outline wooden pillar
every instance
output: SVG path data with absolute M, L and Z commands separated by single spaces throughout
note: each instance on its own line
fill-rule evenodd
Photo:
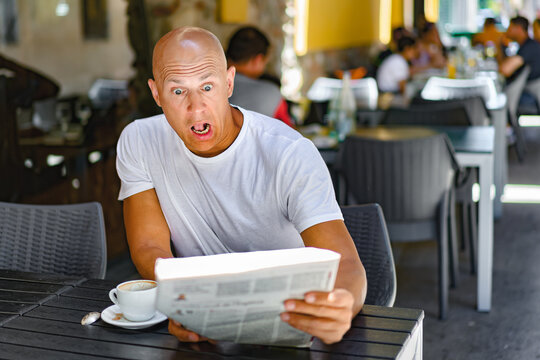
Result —
M 147 14 L 144 0 L 129 0 L 127 9 L 128 21 L 128 33 L 130 44 L 135 54 L 133 65 L 136 71 L 133 85 L 137 94 L 138 110 L 142 117 L 151 116 L 161 112 L 155 103 L 150 92 L 147 84 L 147 80 L 152 77 L 152 58 L 153 44 L 150 38 L 149 33 Z

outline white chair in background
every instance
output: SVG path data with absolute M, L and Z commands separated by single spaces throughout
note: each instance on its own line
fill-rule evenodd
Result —
M 471 79 L 452 79 L 440 77 L 430 77 L 421 93 L 421 98 L 429 100 L 444 100 L 464 98 L 480 95 L 484 100 L 488 109 L 499 102 L 499 96 L 493 79 L 488 77 L 479 77 Z
M 378 94 L 376 79 L 369 77 L 367 78 L 352 80 L 350 84 L 356 100 L 357 106 L 360 109 L 369 109 L 374 110 L 377 108 Z M 317 102 L 321 102 L 330 101 L 341 88 L 342 86 L 342 80 L 332 78 L 318 77 L 312 85 L 307 94 L 309 100 Z

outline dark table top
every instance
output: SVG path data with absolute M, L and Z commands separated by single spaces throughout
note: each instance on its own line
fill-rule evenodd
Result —
M 494 146 L 494 128 L 490 126 L 412 126 L 390 125 L 381 125 L 373 128 L 361 128 L 357 129 L 356 135 L 377 138 L 383 140 L 390 140 L 414 138 L 425 136 L 430 136 L 437 132 L 446 134 L 449 138 L 456 152 L 489 153 L 493 152 Z
M 437 132 L 441 133 L 445 133 L 448 137 L 455 151 L 459 153 L 490 154 L 494 152 L 494 138 L 495 132 L 493 126 L 421 126 L 399 125 L 381 125 L 374 127 L 362 127 L 357 129 L 356 135 L 384 140 L 392 140 L 412 138 L 426 136 L 430 136 Z M 339 146 L 329 148 L 319 148 L 320 153 L 327 164 L 332 165 L 336 163 Z
M 341 342 L 330 346 L 324 344 L 316 339 L 310 349 L 238 344 L 223 342 L 214 345 L 209 343 L 189 344 L 181 343 L 167 332 L 167 321 L 149 328 L 140 330 L 129 330 L 112 326 L 100 320 L 91 325 L 83 326 L 79 323 L 83 316 L 91 311 L 101 311 L 111 305 L 107 292 L 117 284 L 104 280 L 91 280 L 52 275 L 27 273 L 4 270 L 0 270 L 0 358 L 15 359 L 28 359 L 35 356 L 41 359 L 83 359 L 108 358 L 135 359 L 326 359 L 353 359 L 362 358 L 395 359 L 402 355 L 404 344 L 409 344 L 412 332 L 421 329 L 424 314 L 422 310 L 380 307 L 366 305 L 362 311 L 353 321 L 353 326 Z

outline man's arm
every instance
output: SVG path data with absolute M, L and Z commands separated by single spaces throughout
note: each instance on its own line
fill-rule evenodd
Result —
M 154 269 L 157 258 L 172 258 L 173 256 L 170 246 L 170 231 L 163 214 L 156 193 L 154 189 L 150 189 L 131 196 L 124 200 L 124 219 L 128 243 L 132 259 L 142 277 L 148 279 L 155 279 Z M 185 328 L 180 324 L 170 319 L 169 324 L 169 332 L 181 341 L 188 342 L 195 342 L 209 340 Z
M 367 283 L 365 270 L 359 258 L 353 241 L 343 221 L 335 220 L 318 224 L 303 231 L 301 235 L 306 246 L 323 248 L 335 251 L 341 254 L 341 259 L 334 289 L 331 293 L 321 292 L 310 292 L 306 294 L 303 300 L 286 300 L 285 305 L 287 312 L 282 314 L 282 319 L 293 326 L 317 337 L 326 343 L 333 343 L 341 340 L 343 336 L 350 327 L 352 318 L 360 311 L 364 303 L 367 290 Z
M 502 61 L 499 66 L 499 72 L 507 78 L 511 76 L 514 72 L 524 64 L 524 60 L 521 56 L 517 55 L 506 58 Z
M 154 268 L 157 258 L 171 258 L 173 255 L 170 246 L 170 232 L 159 203 L 156 193 L 153 188 L 131 196 L 124 200 L 124 219 L 128 243 L 132 259 L 138 271 L 144 279 L 155 279 Z

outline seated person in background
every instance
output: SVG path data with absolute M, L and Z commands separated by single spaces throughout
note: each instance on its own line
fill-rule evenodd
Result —
M 384 60 L 378 69 L 376 78 L 380 92 L 404 93 L 407 80 L 408 80 L 411 74 L 410 62 L 417 57 L 417 53 L 416 40 L 411 37 L 404 37 L 398 40 L 398 53 L 391 55 Z
M 392 36 L 390 42 L 387 47 L 387 48 L 380 52 L 374 62 L 375 70 L 379 69 L 378 68 L 387 57 L 398 52 L 398 42 L 401 38 L 406 37 L 415 37 L 410 31 L 403 27 L 397 27 L 392 30 Z
M 264 73 L 268 59 L 268 50 L 270 46 L 269 41 L 265 35 L 255 27 L 243 27 L 236 31 L 230 39 L 226 54 L 228 65 L 236 67 L 236 72 L 234 92 L 230 99 L 230 103 L 281 120 L 290 126 L 294 126 L 288 112 L 288 107 L 286 102 L 281 95 L 280 88 L 275 82 L 260 78 Z
M 503 57 L 504 37 L 504 33 L 499 31 L 496 26 L 496 22 L 494 18 L 486 18 L 484 22 L 482 32 L 475 34 L 472 40 L 472 45 L 481 45 L 485 47 L 490 46 L 494 46 L 496 51 L 495 56 L 500 61 Z
M 538 18 L 534 20 L 533 25 L 533 37 L 535 41 L 540 42 L 540 18 Z
M 413 62 L 413 66 L 420 71 L 421 70 L 425 70 L 431 68 L 443 68 L 446 64 L 446 51 L 441 41 L 436 24 L 427 21 L 420 30 L 417 48 L 418 48 L 418 56 Z
M 528 78 L 528 81 L 540 78 L 540 43 L 537 42 L 530 38 L 528 33 L 529 21 L 525 18 L 521 16 L 516 17 L 511 19 L 510 24 L 506 32 L 506 36 L 511 40 L 517 42 L 519 45 L 519 49 L 516 55 L 505 58 L 499 65 L 499 72 L 508 78 L 525 64 L 529 65 L 531 71 Z
M 153 79 L 147 80 L 152 94 L 163 114 L 130 123 L 124 130 L 118 142 L 117 169 L 121 182 L 119 199 L 124 201 L 124 217 L 128 242 L 132 258 L 140 274 L 145 278 L 153 279 L 156 258 L 172 258 L 171 241 L 178 256 L 191 256 L 312 246 L 336 251 L 342 255 L 334 290 L 330 292 L 308 292 L 302 300 L 286 300 L 282 320 L 328 343 L 339 341 L 351 325 L 351 320 L 362 308 L 366 291 L 365 271 L 343 220 L 328 170 L 318 151 L 311 142 L 285 124 L 255 112 L 231 106 L 228 100 L 234 89 L 235 67 L 228 67 L 219 39 L 206 30 L 190 26 L 172 30 L 157 42 L 153 55 Z M 206 340 L 171 320 L 168 330 L 180 340 L 193 342 Z

